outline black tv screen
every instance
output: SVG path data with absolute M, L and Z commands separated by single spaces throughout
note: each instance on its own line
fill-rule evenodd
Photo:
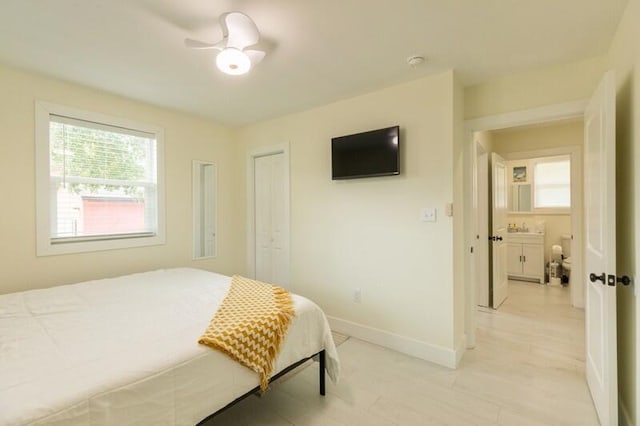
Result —
M 350 135 L 332 138 L 332 180 L 361 178 L 379 176 L 397 175 L 400 173 L 399 126 L 392 127 Z

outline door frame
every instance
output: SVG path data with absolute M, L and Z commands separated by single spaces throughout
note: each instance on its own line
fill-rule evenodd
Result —
M 247 163 L 246 167 L 247 171 L 246 191 L 247 195 L 247 245 L 246 249 L 247 273 L 248 277 L 255 278 L 255 243 L 256 239 L 255 232 L 255 185 L 254 178 L 255 174 L 254 167 L 256 158 L 279 154 L 283 154 L 284 162 L 283 160 L 284 168 L 283 172 L 285 192 L 283 197 L 285 204 L 284 208 L 285 216 L 284 221 L 287 237 L 287 247 L 289 247 L 286 258 L 286 281 L 280 284 L 289 286 L 290 277 L 291 239 L 290 228 L 290 164 L 289 143 L 280 144 L 261 147 L 248 151 L 246 159 Z
M 558 121 L 575 118 L 582 118 L 588 103 L 588 99 L 569 102 L 487 116 L 464 121 L 465 133 L 465 143 L 467 147 L 474 147 L 474 132 L 495 130 Z M 476 340 L 476 312 L 475 297 L 468 297 L 465 308 L 467 347 L 472 347 Z M 474 296 L 477 284 L 475 279 L 476 273 L 475 262 L 470 255 L 467 260 L 467 268 L 471 271 L 469 280 L 465 284 L 465 291 Z M 477 199 L 472 181 L 467 181 L 464 186 L 470 189 L 465 193 L 465 203 L 474 207 L 474 199 Z M 473 220 L 473 225 L 466 232 L 466 240 L 471 246 L 475 245 L 475 237 L 478 233 L 477 220 Z M 464 150 L 466 158 L 464 164 L 469 168 L 475 167 L 475 158 L 473 154 L 473 149 L 468 148 Z

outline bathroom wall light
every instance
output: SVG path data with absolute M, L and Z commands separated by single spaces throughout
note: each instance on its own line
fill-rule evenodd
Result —
M 227 47 L 218 54 L 216 58 L 216 66 L 223 72 L 230 75 L 241 75 L 247 73 L 251 67 L 251 62 L 247 54 L 240 50 L 232 47 Z

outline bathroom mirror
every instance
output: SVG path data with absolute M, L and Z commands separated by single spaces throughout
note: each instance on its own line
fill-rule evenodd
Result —
M 193 258 L 198 259 L 215 257 L 216 253 L 216 183 L 217 177 L 216 164 L 212 162 L 194 160 L 192 165 L 193 179 Z
M 531 184 L 512 184 L 511 187 L 510 202 L 510 206 L 509 210 L 513 212 L 530 212 L 532 203 L 531 202 Z

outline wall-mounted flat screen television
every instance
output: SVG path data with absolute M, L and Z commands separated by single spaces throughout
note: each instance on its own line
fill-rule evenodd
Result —
M 332 180 L 350 179 L 381 176 L 396 175 L 400 173 L 400 137 L 399 126 L 392 127 L 332 138 Z

